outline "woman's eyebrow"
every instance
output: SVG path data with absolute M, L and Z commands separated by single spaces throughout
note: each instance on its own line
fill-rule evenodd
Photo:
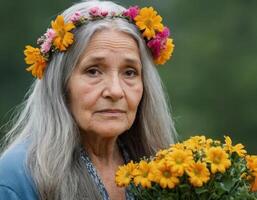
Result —
M 130 64 L 133 65 L 141 65 L 141 61 L 139 59 L 135 58 L 125 58 L 125 62 Z
M 81 60 L 80 65 L 82 65 L 88 62 L 102 62 L 106 60 L 106 58 L 101 56 L 91 56 L 87 57 Z

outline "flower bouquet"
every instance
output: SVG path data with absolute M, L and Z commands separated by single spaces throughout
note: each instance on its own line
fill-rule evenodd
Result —
M 121 187 L 128 187 L 130 192 L 134 195 L 136 199 L 145 200 L 225 200 L 257 200 L 257 155 L 248 155 L 242 144 L 232 145 L 231 137 L 225 136 L 225 142 L 221 143 L 220 141 L 209 139 L 204 136 L 195 136 L 181 143 L 171 145 L 169 149 L 160 150 L 153 158 L 143 159 L 138 163 L 131 162 L 120 167 L 116 173 L 116 184 Z

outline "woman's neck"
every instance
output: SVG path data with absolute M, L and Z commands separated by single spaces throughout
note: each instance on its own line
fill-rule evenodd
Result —
M 83 136 L 82 142 L 83 146 L 91 160 L 96 167 L 99 166 L 114 167 L 113 165 L 117 166 L 117 164 L 119 165 L 124 163 L 123 159 L 119 150 L 119 148 L 117 142 L 117 137 L 113 138 L 105 138 Z

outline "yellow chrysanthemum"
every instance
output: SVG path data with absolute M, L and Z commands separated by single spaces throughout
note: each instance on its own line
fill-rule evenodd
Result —
M 229 151 L 230 154 L 234 152 L 236 152 L 240 157 L 244 157 L 247 152 L 246 151 L 244 148 L 244 147 L 245 146 L 240 143 L 234 146 L 232 145 L 232 141 L 230 137 L 229 136 L 225 136 L 225 141 L 224 150 Z
M 162 19 L 163 18 L 159 15 L 157 15 L 157 12 L 151 7 L 147 8 L 147 7 L 143 8 L 142 8 L 139 13 L 134 19 L 136 23 L 136 24 L 139 28 L 139 29 L 143 31 L 143 36 L 147 38 L 148 40 L 156 36 L 156 31 L 159 32 L 163 30 L 163 24 L 161 23 Z
M 188 149 L 192 150 L 193 151 L 198 151 L 204 148 L 205 148 L 206 144 L 206 140 L 205 136 L 194 136 L 189 139 L 183 142 L 183 143 L 187 148 Z
M 152 171 L 152 163 L 147 163 L 146 161 L 142 160 L 139 163 L 137 168 L 133 171 L 134 181 L 134 182 L 137 187 L 140 183 L 141 185 L 141 186 L 145 188 L 149 188 L 151 187 L 151 183 L 154 179 L 154 177 Z
M 162 49 L 160 56 L 156 59 L 154 61 L 155 64 L 163 64 L 168 60 L 169 60 L 173 52 L 174 48 L 173 40 L 170 37 L 168 40 L 167 38 L 166 47 L 163 51 Z
M 65 23 L 64 20 L 63 16 L 59 15 L 58 15 L 56 19 L 56 20 L 51 22 L 52 27 L 54 30 L 56 34 L 56 35 L 53 41 L 54 46 L 61 51 L 65 51 L 69 45 L 71 45 L 73 42 L 73 34 L 68 31 L 71 31 L 74 27 L 75 29 L 75 25 L 72 23 Z
M 168 154 L 169 153 L 169 149 L 163 149 L 165 150 L 161 150 L 157 152 L 155 157 L 156 159 L 156 161 L 160 161 L 165 158 Z
M 212 144 L 217 144 L 214 142 L 217 142 L 211 139 L 209 137 L 206 141 L 206 149 L 208 149 L 214 145 Z
M 212 147 L 208 149 L 207 148 L 206 155 L 206 162 L 207 162 L 211 164 L 211 172 L 214 173 L 219 172 L 224 173 L 227 168 L 231 166 L 231 162 L 229 158 L 229 155 L 220 147 Z
M 120 166 L 117 172 L 116 171 L 116 175 L 115 179 L 116 183 L 119 187 L 125 187 L 129 185 L 133 177 L 132 172 L 133 174 L 133 170 L 137 167 L 135 166 L 137 165 L 132 162 L 131 162 L 126 165 Z
M 247 164 L 247 168 L 252 171 L 255 172 L 257 172 L 257 156 L 253 156 L 247 155 L 246 158 Z
M 257 192 L 257 172 L 253 173 L 253 178 L 252 176 L 253 179 L 251 183 L 251 191 L 253 192 Z
M 28 44 L 25 48 L 24 53 L 25 57 L 26 55 L 25 60 L 26 64 L 31 65 L 30 67 L 26 68 L 27 71 L 31 71 L 32 75 L 39 78 L 40 79 L 42 78 L 46 65 L 46 59 L 42 56 L 39 48 L 35 48 L 29 45 Z
M 196 187 L 200 187 L 204 184 L 203 183 L 209 182 L 208 181 L 210 177 L 210 173 L 206 165 L 206 163 L 199 162 L 195 163 L 194 161 L 194 163 L 190 165 L 188 169 L 186 171 L 189 176 L 189 180 L 192 185 Z
M 187 168 L 193 161 L 193 159 L 192 152 L 188 150 L 183 150 L 177 149 L 170 153 L 169 154 L 166 159 L 167 159 L 167 161 L 172 167 L 173 171 L 177 173 L 179 175 L 177 176 L 182 176 Z
M 206 137 L 203 135 L 199 135 L 201 136 L 193 136 L 188 140 L 194 141 L 200 144 L 205 144 L 206 142 Z
M 154 171 L 155 182 L 161 186 L 161 187 L 165 189 L 166 188 L 172 189 L 173 188 L 179 183 L 179 180 L 176 173 L 172 170 L 172 166 L 170 165 L 165 161 L 160 161 L 162 162 L 159 162 L 155 170 Z
M 176 150 L 185 150 L 186 148 L 186 146 L 182 143 L 178 143 L 170 145 L 170 149 L 171 151 Z

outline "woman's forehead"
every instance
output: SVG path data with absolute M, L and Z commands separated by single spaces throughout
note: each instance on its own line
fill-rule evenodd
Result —
M 138 46 L 137 43 L 134 38 L 130 35 L 126 33 L 120 31 L 114 30 L 110 30 L 106 29 L 108 30 L 104 30 L 96 32 L 91 38 L 86 48 L 86 51 L 92 49 L 103 49 L 103 47 L 110 48 L 114 48 L 114 49 L 118 48 L 122 48 L 125 50 L 130 50 L 134 51 L 138 50 Z
M 120 31 L 107 29 L 107 30 L 98 31 L 93 35 L 88 43 L 86 48 L 82 56 L 82 59 L 88 57 L 89 57 L 93 59 L 102 59 L 107 55 L 105 54 L 114 53 L 118 53 L 119 55 L 123 55 L 125 56 L 127 60 L 133 60 L 140 59 L 139 53 L 139 49 L 137 43 L 134 38 L 130 35 L 126 33 Z

